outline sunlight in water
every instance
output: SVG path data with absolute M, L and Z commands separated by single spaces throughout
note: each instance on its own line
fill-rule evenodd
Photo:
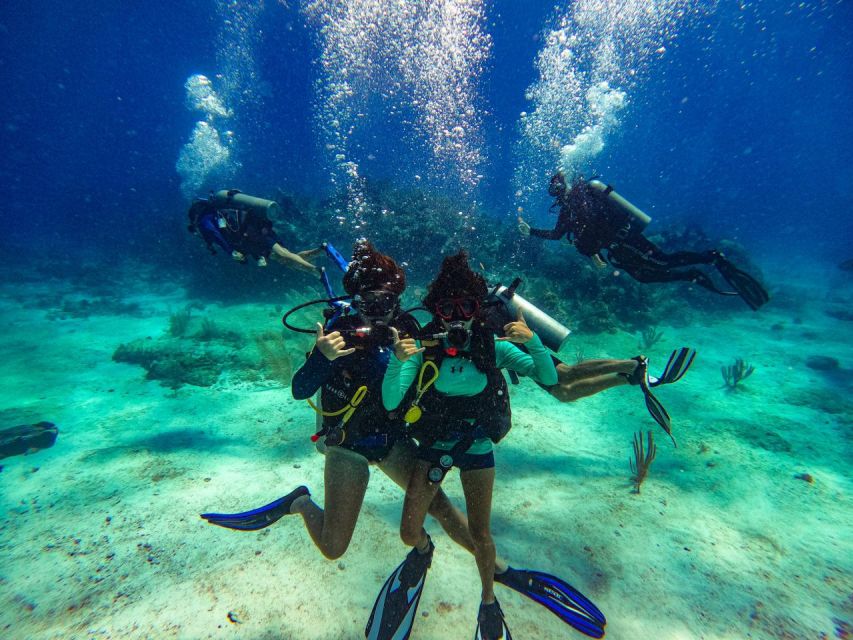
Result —
M 182 147 L 175 167 L 181 177 L 181 191 L 186 198 L 196 197 L 207 184 L 208 180 L 226 177 L 237 167 L 232 156 L 233 135 L 230 130 L 220 133 L 217 124 L 223 119 L 230 118 L 233 113 L 205 75 L 195 74 L 188 78 L 185 84 L 187 108 L 193 111 L 199 111 L 204 115 L 205 119 L 196 123 L 189 141 Z
M 578 0 L 562 15 L 556 26 L 546 32 L 536 62 L 539 78 L 529 87 L 526 96 L 533 106 L 529 111 L 521 114 L 515 187 L 521 204 L 535 192 L 541 192 L 549 174 L 558 167 L 570 175 L 589 170 L 591 161 L 605 148 L 608 136 L 619 127 L 619 115 L 629 104 L 630 90 L 646 75 L 654 60 L 666 54 L 666 44 L 676 37 L 678 30 L 700 15 L 714 10 L 715 2 L 697 2 L 693 0 L 664 0 L 660 2 L 629 0 L 617 3 L 607 0 Z
M 308 19 L 316 23 L 320 36 L 322 73 L 317 83 L 319 129 L 335 168 L 335 178 L 347 181 L 352 172 L 351 163 L 361 163 L 372 151 L 352 141 L 360 132 L 387 118 L 408 127 L 433 154 L 428 167 L 432 176 L 451 176 L 465 190 L 473 189 L 479 181 L 483 161 L 481 121 L 478 111 L 478 82 L 491 45 L 490 37 L 481 30 L 484 19 L 482 0 L 443 0 L 427 3 L 391 2 L 384 0 L 315 0 L 304 7 Z

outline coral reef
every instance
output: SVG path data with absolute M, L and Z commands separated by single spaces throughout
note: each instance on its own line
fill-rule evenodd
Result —
M 656 455 L 656 445 L 654 444 L 652 431 L 647 432 L 648 445 L 644 448 L 642 431 L 634 434 L 633 443 L 634 460 L 629 459 L 629 465 L 633 474 L 632 481 L 635 485 L 634 493 L 640 494 L 640 486 L 647 476 L 650 467 Z
M 659 342 L 663 337 L 663 332 L 658 332 L 657 327 L 651 326 L 644 329 L 640 332 L 640 342 L 638 342 L 638 346 L 641 350 L 646 351 L 651 350 L 657 342 Z
M 169 334 L 175 337 L 181 337 L 185 335 L 190 323 L 191 315 L 191 309 L 189 305 L 180 311 L 171 314 L 169 320 Z
M 283 334 L 269 331 L 254 335 L 245 335 L 221 326 L 208 317 L 202 318 L 197 332 L 191 330 L 195 320 L 178 329 L 180 335 L 174 335 L 172 329 L 176 313 L 168 319 L 168 331 L 158 338 L 147 337 L 118 345 L 113 354 L 113 361 L 138 365 L 146 369 L 146 378 L 172 389 L 178 389 L 185 385 L 208 387 L 222 380 L 232 383 L 259 382 L 270 380 L 282 385 L 290 385 L 296 353 L 303 353 L 298 340 L 286 344 Z M 181 318 L 189 316 L 189 308 L 180 313 Z
M 742 358 L 737 358 L 733 364 L 721 367 L 721 373 L 726 387 L 733 390 L 737 387 L 739 383 L 752 375 L 756 367 L 749 365 Z
M 260 356 L 263 369 L 268 378 L 275 380 L 285 386 L 289 386 L 293 375 L 293 368 L 292 359 L 285 347 L 285 338 L 283 334 L 270 331 L 256 335 L 254 340 Z
M 188 349 L 183 341 L 165 339 L 156 341 L 146 338 L 119 345 L 113 355 L 113 361 L 140 365 L 147 371 L 146 379 L 159 381 L 162 385 L 176 390 L 186 384 L 198 386 L 212 386 L 218 379 L 230 358 L 227 353 L 211 349 L 202 350 Z

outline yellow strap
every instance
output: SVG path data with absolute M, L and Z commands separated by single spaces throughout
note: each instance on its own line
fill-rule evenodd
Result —
M 334 412 L 324 412 L 319 408 L 309 399 L 307 399 L 308 404 L 318 413 L 326 417 L 331 417 L 345 414 L 341 421 L 344 425 L 350 419 L 357 407 L 362 401 L 367 394 L 368 390 L 367 386 L 361 386 L 356 391 L 346 406 L 339 410 Z
M 438 368 L 433 361 L 425 360 L 421 368 L 419 374 L 417 386 L 417 396 L 414 404 L 418 404 L 422 396 L 437 379 L 439 375 Z M 425 385 L 423 382 L 424 374 L 428 367 L 433 370 L 433 376 Z

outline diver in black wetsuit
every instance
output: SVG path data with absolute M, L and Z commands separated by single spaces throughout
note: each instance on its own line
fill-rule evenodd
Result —
M 306 260 L 320 253 L 322 249 L 313 249 L 297 253 L 291 252 L 282 245 L 273 227 L 273 223 L 263 214 L 251 208 L 218 208 L 213 200 L 197 200 L 191 206 L 188 212 L 189 223 L 188 230 L 201 236 L 210 251 L 215 254 L 214 245 L 218 245 L 236 261 L 245 263 L 249 254 L 261 268 L 267 266 L 267 259 L 272 256 L 281 262 L 301 270 L 316 273 L 320 269 Z
M 739 295 L 755 311 L 770 299 L 766 291 L 753 277 L 738 269 L 717 250 L 701 252 L 685 251 L 666 253 L 643 235 L 643 229 L 650 219 L 615 193 L 611 198 L 612 188 L 595 181 L 587 181 L 581 177 L 577 178 L 569 190 L 564 174 L 559 172 L 552 177 L 548 192 L 556 199 L 554 206 L 559 206 L 559 218 L 553 230 L 531 228 L 523 219 L 519 218 L 519 230 L 524 235 L 557 240 L 565 235 L 581 254 L 589 257 L 600 267 L 605 266 L 605 261 L 626 272 L 639 282 L 657 282 L 690 281 L 721 295 Z M 695 265 L 713 265 L 735 290 L 731 292 L 719 289 L 707 274 Z

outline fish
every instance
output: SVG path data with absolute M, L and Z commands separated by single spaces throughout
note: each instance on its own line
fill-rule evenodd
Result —
M 839 267 L 842 271 L 853 272 L 853 258 L 840 262 Z
M 43 421 L 35 424 L 24 424 L 0 430 L 0 459 L 18 455 L 24 455 L 48 448 L 53 447 L 58 435 L 58 429 L 54 423 Z

